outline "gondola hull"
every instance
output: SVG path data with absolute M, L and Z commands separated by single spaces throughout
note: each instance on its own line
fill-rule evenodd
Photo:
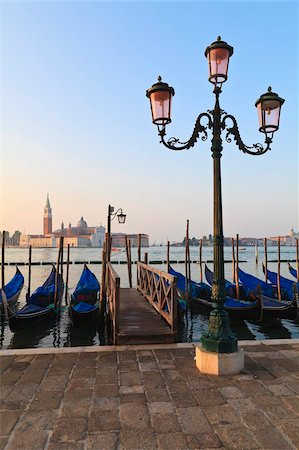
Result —
M 49 307 L 51 308 L 46 308 L 42 311 L 29 314 L 15 314 L 9 317 L 9 327 L 12 332 L 18 332 L 27 330 L 32 329 L 39 326 L 44 326 L 46 323 L 51 324 L 54 320 L 56 316 L 54 307 Z
M 99 313 L 99 309 L 97 306 L 95 310 L 84 312 L 78 312 L 71 306 L 69 310 L 69 315 L 74 326 L 85 326 L 89 324 L 96 324 L 99 320 L 100 315 Z
M 7 304 L 10 310 L 15 311 L 17 307 L 17 303 L 24 284 L 24 278 L 18 268 L 17 267 L 16 273 L 9 283 L 4 287 L 4 291 L 6 295 L 6 298 Z M 1 315 L 5 313 L 2 298 L 2 294 L 0 291 L 0 313 Z

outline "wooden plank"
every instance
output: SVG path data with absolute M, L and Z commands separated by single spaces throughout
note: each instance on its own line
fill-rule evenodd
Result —
M 174 334 L 167 324 L 141 294 L 136 289 L 126 288 L 121 288 L 119 306 L 120 310 L 119 331 L 117 338 L 117 344 L 134 343 L 138 344 L 147 343 L 165 343 L 174 342 Z

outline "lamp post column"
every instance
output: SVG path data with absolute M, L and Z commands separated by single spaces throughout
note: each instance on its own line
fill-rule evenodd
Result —
M 224 247 L 222 207 L 221 169 L 221 154 L 222 150 L 221 127 L 221 110 L 219 104 L 219 96 L 222 90 L 218 87 L 215 87 L 216 102 L 213 112 L 213 134 L 211 150 L 213 159 L 214 207 L 214 228 L 213 232 L 214 236 L 213 250 L 214 256 L 214 275 L 212 289 L 213 310 L 210 315 L 208 330 L 207 334 L 203 335 L 201 339 L 203 349 L 207 351 L 221 353 L 227 353 L 238 352 L 237 341 L 231 329 L 228 314 L 224 309 L 224 304 L 226 296 L 224 270 Z

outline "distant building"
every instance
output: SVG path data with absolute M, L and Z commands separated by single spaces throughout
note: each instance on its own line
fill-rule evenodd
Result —
M 129 234 L 127 235 L 123 233 L 112 233 L 112 247 L 125 247 L 125 237 L 127 236 L 131 243 L 131 247 L 138 247 L 138 234 Z M 141 234 L 141 246 L 144 247 L 149 247 L 149 236 L 145 234 Z
M 296 239 L 299 239 L 299 232 L 295 232 L 293 228 L 294 227 L 292 227 L 288 235 L 284 236 L 280 236 L 270 237 L 269 236 L 268 241 L 276 242 L 277 243 L 280 237 L 280 241 L 282 245 L 295 245 L 296 243 Z
M 105 228 L 101 226 L 88 227 L 87 222 L 81 217 L 76 226 L 72 227 L 70 222 L 67 228 L 64 227 L 64 223 L 62 221 L 61 228 L 52 232 L 52 210 L 49 199 L 49 194 L 47 194 L 47 198 L 43 216 L 43 235 L 29 235 L 21 234 L 20 239 L 20 247 L 27 247 L 30 245 L 33 247 L 55 247 L 59 246 L 59 238 L 64 236 L 64 246 L 79 247 L 102 247 L 105 236 Z

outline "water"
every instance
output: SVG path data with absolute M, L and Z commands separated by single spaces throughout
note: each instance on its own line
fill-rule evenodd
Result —
M 0 345 L 2 349 L 13 348 L 56 347 L 91 345 L 108 345 L 107 336 L 103 329 L 80 330 L 73 327 L 70 323 L 66 306 L 62 311 L 60 319 L 50 329 L 31 330 L 25 333 L 12 333 L 7 325 L 3 323 L 0 332 Z M 233 330 L 239 339 L 299 338 L 299 321 L 274 320 L 261 324 L 244 321 L 232 324 Z M 208 317 L 201 314 L 193 307 L 182 319 L 179 332 L 179 341 L 184 342 L 198 341 L 203 332 L 207 329 Z M 70 260 L 74 263 L 70 265 L 69 280 L 69 293 L 73 291 L 80 276 L 83 267 L 82 262 L 101 261 L 102 257 L 102 250 L 97 248 L 71 248 Z M 259 265 L 255 264 L 255 247 L 247 247 L 239 253 L 240 266 L 243 270 L 263 279 L 262 264 L 264 257 L 263 249 L 259 247 Z M 51 265 L 32 265 L 31 292 L 43 283 L 51 271 Z M 32 250 L 32 262 L 56 262 L 58 249 L 48 248 Z M 7 248 L 5 252 L 5 259 L 7 263 L 28 263 L 28 249 Z M 166 247 L 150 247 L 142 250 L 142 258 L 144 258 L 144 253 L 148 251 L 149 261 L 166 261 Z M 121 287 L 129 287 L 127 264 L 117 264 L 113 266 L 121 279 Z M 277 272 L 277 262 L 270 262 L 277 259 L 277 248 L 271 246 L 268 250 L 268 269 Z M 170 260 L 184 261 L 185 249 L 181 247 L 170 247 Z M 281 260 L 295 260 L 296 254 L 295 247 L 281 247 Z M 112 252 L 111 261 L 126 261 L 125 249 Z M 200 281 L 200 269 L 198 264 L 192 262 L 191 267 L 192 280 Z M 8 282 L 13 276 L 15 272 L 15 266 L 8 264 L 5 268 L 5 281 Z M 213 249 L 209 247 L 203 247 L 203 261 L 211 261 L 213 257 Z M 89 267 L 101 282 L 101 264 L 90 264 Z M 232 280 L 232 263 L 225 263 L 225 275 L 228 280 Z M 286 262 L 281 262 L 281 275 L 291 279 Z M 190 256 L 192 261 L 198 261 L 198 248 L 190 247 Z M 28 266 L 19 266 L 25 278 L 25 287 L 28 287 Z M 225 247 L 224 252 L 225 260 L 232 260 L 231 247 Z M 19 307 L 23 306 L 25 302 L 26 289 L 24 288 L 20 296 Z M 184 264 L 172 264 L 174 269 L 184 273 Z M 133 265 L 133 286 L 136 285 L 136 265 Z M 132 261 L 137 260 L 137 249 L 132 248 Z M 153 265 L 161 270 L 166 270 L 166 263 Z M 64 260 L 66 260 L 66 250 L 64 250 Z M 208 263 L 209 267 L 213 268 L 212 263 Z M 64 266 L 64 276 L 66 267 Z

